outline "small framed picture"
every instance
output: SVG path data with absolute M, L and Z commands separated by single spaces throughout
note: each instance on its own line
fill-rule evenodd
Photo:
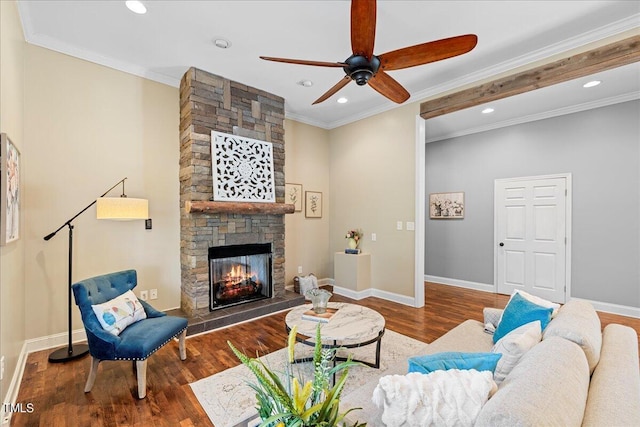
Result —
M 313 191 L 305 191 L 305 218 L 322 218 L 322 193 Z
M 0 133 L 0 193 L 0 223 L 2 226 L 0 230 L 0 245 L 3 246 L 18 239 L 20 230 L 20 205 L 21 199 L 20 172 L 20 152 L 5 133 Z
M 301 212 L 302 210 L 303 200 L 302 185 L 293 183 L 285 183 L 285 203 L 289 204 L 293 204 L 295 207 L 294 212 Z
M 430 219 L 460 219 L 464 218 L 464 192 L 453 192 L 449 193 L 431 193 L 429 196 L 429 209 Z

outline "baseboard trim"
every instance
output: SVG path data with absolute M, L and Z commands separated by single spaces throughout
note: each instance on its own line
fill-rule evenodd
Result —
M 469 289 L 477 290 L 486 292 L 495 293 L 495 288 L 493 284 L 487 284 L 478 282 L 474 282 L 462 280 L 429 275 L 425 275 L 424 280 L 429 282 L 442 284 L 464 288 Z
M 56 334 L 27 340 L 25 342 L 27 354 L 38 351 L 65 346 L 68 345 L 68 332 L 65 332 Z M 82 342 L 87 340 L 84 328 L 72 331 L 72 343 Z
M 361 291 L 356 291 L 346 288 L 341 287 L 334 285 L 333 288 L 333 293 L 350 298 L 356 300 L 360 300 L 372 296 L 372 289 L 368 289 Z
M 341 295 L 356 300 L 360 300 L 369 297 L 376 297 L 412 307 L 415 307 L 415 303 L 414 298 L 386 291 L 371 288 L 361 291 L 355 291 L 350 289 L 339 287 L 334 285 L 333 292 L 336 294 Z
M 583 300 L 591 303 L 596 310 L 613 314 L 618 315 L 636 318 L 640 318 L 640 308 L 615 304 L 612 303 L 596 301 L 587 299 L 569 296 L 569 298 Z M 424 280 L 429 282 L 436 283 L 470 289 L 488 292 L 495 293 L 495 288 L 493 285 L 448 278 L 439 277 L 437 276 L 425 275 Z
M 372 289 L 372 296 L 376 297 L 401 304 L 416 308 L 415 307 L 415 298 L 382 290 L 376 289 Z
M 331 278 L 324 278 L 322 279 L 318 279 L 318 286 L 328 286 L 326 285 L 334 286 L 335 284 L 335 280 Z
M 586 301 L 592 304 L 594 308 L 598 311 L 619 315 L 624 316 L 636 318 L 640 318 L 640 308 L 633 307 L 604 302 L 595 301 L 581 298 L 571 298 Z
M 10 403 L 12 406 L 16 404 L 18 395 L 26 364 L 28 353 L 26 349 L 26 341 L 23 345 L 17 360 L 16 367 L 12 376 L 6 395 L 2 401 L 2 408 L 0 411 L 0 425 L 9 425 L 13 413 L 7 410 L 6 403 Z

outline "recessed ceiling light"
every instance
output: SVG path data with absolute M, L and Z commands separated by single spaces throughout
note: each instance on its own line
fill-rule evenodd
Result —
M 495 111 L 493 108 L 489 107 L 482 110 L 483 115 L 484 114 L 488 114 L 491 113 Z
M 214 40 L 214 45 L 219 48 L 224 49 L 231 47 L 231 43 L 229 40 L 222 38 L 217 38 L 215 39 Z
M 126 7 L 133 12 L 137 14 L 144 14 L 148 11 L 146 7 L 141 1 L 137 0 L 127 0 L 125 3 Z
M 347 103 L 348 101 L 349 100 L 345 97 L 341 97 L 337 99 L 337 102 L 341 104 Z
M 306 80 L 301 80 L 296 83 L 299 85 L 305 87 L 311 87 L 313 86 L 313 82 L 310 80 L 308 80 L 304 79 Z
M 600 84 L 601 82 L 602 81 L 595 80 L 593 81 L 588 82 L 583 85 L 584 88 L 589 88 L 594 87 Z

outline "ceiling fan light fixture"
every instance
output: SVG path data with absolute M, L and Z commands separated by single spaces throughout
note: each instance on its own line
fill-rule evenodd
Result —
M 350 76 L 356 83 L 357 85 L 361 86 L 366 85 L 369 80 L 373 75 L 372 71 L 368 69 L 360 69 L 351 73 Z
M 583 85 L 583 88 L 589 88 L 594 87 L 602 83 L 598 80 L 594 80 L 589 82 L 588 82 Z
M 478 37 L 474 34 L 469 34 L 428 42 L 391 51 L 378 56 L 374 54 L 377 0 L 351 0 L 351 47 L 352 55 L 342 62 L 309 61 L 309 60 L 262 56 L 259 57 L 264 60 L 302 65 L 326 67 L 342 67 L 345 75 L 340 81 L 312 103 L 314 105 L 326 101 L 353 80 L 361 87 L 368 84 L 376 91 L 391 101 L 401 104 L 410 98 L 409 92 L 387 72 L 431 63 L 464 54 L 474 49 L 478 41 Z
M 137 0 L 126 0 L 125 3 L 126 7 L 131 11 L 137 14 L 144 14 L 148 11 L 146 7 L 141 1 Z
M 486 108 L 481 111 L 483 115 L 484 114 L 489 114 L 494 112 L 496 110 L 492 109 L 494 108 L 488 107 Z
M 345 62 L 347 64 L 344 68 L 345 73 L 354 81 L 355 81 L 357 85 L 362 86 L 367 84 L 370 78 L 374 76 L 380 67 L 380 60 L 374 55 L 370 60 L 361 55 L 356 55 L 354 54 L 348 58 Z
M 349 100 L 345 97 L 341 97 L 337 99 L 337 103 L 342 104 L 349 102 L 347 101 Z
M 307 79 L 304 79 L 299 81 L 298 80 L 297 84 L 304 87 L 311 87 L 313 86 L 313 82 L 312 81 Z

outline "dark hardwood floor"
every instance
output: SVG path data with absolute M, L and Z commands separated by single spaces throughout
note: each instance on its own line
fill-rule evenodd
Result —
M 15 427 L 24 426 L 61 427 L 110 426 L 213 426 L 191 390 L 190 383 L 239 364 L 227 345 L 228 339 L 248 354 L 270 352 L 284 347 L 286 336 L 284 325 L 285 312 L 187 339 L 187 361 L 180 361 L 177 342 L 171 342 L 149 359 L 147 377 L 147 398 L 138 401 L 135 375 L 131 362 L 101 362 L 95 385 L 90 393 L 82 392 L 90 365 L 90 358 L 59 364 L 48 363 L 49 350 L 29 354 L 17 401 L 25 407 L 28 402 L 33 404 L 33 413 L 14 413 L 11 425 Z M 486 306 L 503 308 L 509 296 L 425 283 L 426 304 L 424 308 L 417 309 L 375 298 L 368 298 L 356 302 L 378 311 L 385 317 L 387 328 L 425 342 L 431 342 L 468 318 L 482 320 L 482 308 Z M 631 326 L 640 334 L 640 319 L 600 313 L 603 325 L 614 322 Z M 331 301 L 355 302 L 336 295 Z

